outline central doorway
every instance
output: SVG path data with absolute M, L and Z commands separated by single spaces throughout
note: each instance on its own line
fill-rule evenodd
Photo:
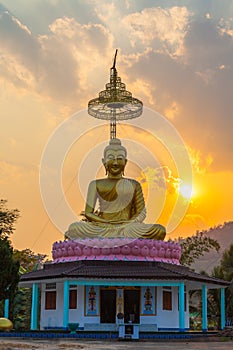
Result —
M 115 323 L 116 321 L 116 291 L 115 289 L 105 290 L 103 288 L 100 292 L 100 306 L 101 304 L 100 311 L 100 322 L 103 323 Z
M 133 323 L 141 323 L 139 322 L 140 314 L 140 289 L 138 289 L 134 288 L 136 289 L 125 289 L 124 292 L 124 322 L 127 323 L 130 321 Z

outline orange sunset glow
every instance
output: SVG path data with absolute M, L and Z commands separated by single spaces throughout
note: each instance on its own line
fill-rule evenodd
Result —
M 128 162 L 125 176 L 137 178 L 142 185 L 147 206 L 147 222 L 157 221 L 169 228 L 167 238 L 185 237 L 225 222 L 232 221 L 233 173 L 232 153 L 233 107 L 232 101 L 233 81 L 233 7 L 231 2 L 213 2 L 209 9 L 205 2 L 155 1 L 97 1 L 79 2 L 46 0 L 42 2 L 21 0 L 15 1 L 2 0 L 0 4 L 0 113 L 1 122 L 0 177 L 1 199 L 8 199 L 8 207 L 20 209 L 21 216 L 17 223 L 15 232 L 11 238 L 15 249 L 27 249 L 50 255 L 52 242 L 62 240 L 68 224 L 79 215 L 84 208 L 88 181 L 96 177 L 106 176 L 102 165 L 102 152 L 109 138 L 109 125 L 87 115 L 87 102 L 96 97 L 109 81 L 109 70 L 112 65 L 115 51 L 118 47 L 117 70 L 128 91 L 143 102 L 144 110 L 142 116 L 128 123 L 117 123 L 117 135 L 128 150 Z M 45 158 L 54 146 L 54 163 Z M 61 170 L 56 164 L 56 157 L 64 157 L 60 161 Z M 59 184 L 61 192 L 55 189 Z M 53 180 L 57 174 L 57 184 Z

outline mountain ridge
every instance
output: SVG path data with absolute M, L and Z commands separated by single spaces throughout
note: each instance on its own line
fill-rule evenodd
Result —
M 222 224 L 212 227 L 208 230 L 200 231 L 204 234 L 218 241 L 220 248 L 219 253 L 212 249 L 209 253 L 204 253 L 194 264 L 190 267 L 194 269 L 198 272 L 204 271 L 209 274 L 213 271 L 214 267 L 219 265 L 223 254 L 225 250 L 229 249 L 230 246 L 233 242 L 233 221 L 225 222 Z

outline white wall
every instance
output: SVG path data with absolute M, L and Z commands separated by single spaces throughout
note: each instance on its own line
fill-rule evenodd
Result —
M 41 289 L 41 310 L 40 325 L 40 329 L 42 330 L 46 328 L 44 327 L 62 327 L 63 321 L 63 284 L 61 283 L 56 283 L 57 298 L 56 299 L 56 310 L 45 310 L 45 298 L 46 284 L 42 284 Z
M 159 328 L 169 328 L 173 329 L 175 328 L 179 329 L 179 321 L 178 298 L 178 287 L 172 287 L 172 310 L 163 310 L 163 301 L 162 297 L 163 293 L 163 288 L 161 287 L 157 287 L 157 302 L 156 315 L 150 315 L 152 316 L 146 315 L 140 316 L 140 323 L 143 324 L 157 324 L 158 329 Z M 185 328 L 189 328 L 189 315 L 188 311 L 189 307 L 188 304 L 188 297 L 187 298 L 187 309 L 185 313 Z M 188 296 L 188 291 L 187 290 L 187 294 Z
M 162 287 L 157 287 L 157 310 L 156 315 L 152 315 L 140 316 L 140 324 L 157 324 L 157 328 L 179 328 L 178 294 L 178 287 L 172 287 L 172 311 L 163 310 L 162 307 L 163 306 L 162 299 Z M 56 305 L 56 310 L 45 310 L 45 284 L 42 284 L 41 295 L 41 315 L 40 328 L 42 331 L 46 327 L 63 327 L 63 283 L 56 283 L 57 296 Z M 84 316 L 84 293 L 85 289 L 84 286 L 77 286 L 77 296 L 78 300 L 77 305 L 77 309 L 69 310 L 69 322 L 73 322 L 78 323 L 80 327 L 84 327 L 84 323 L 100 323 L 100 316 Z M 189 328 L 189 315 L 188 311 L 189 307 L 188 302 L 188 297 L 187 298 L 187 310 L 185 313 L 185 328 Z M 188 290 L 186 295 L 188 296 Z
M 77 292 L 78 298 L 78 305 L 77 310 L 69 310 L 69 322 L 75 322 L 79 323 L 79 327 L 83 327 L 84 325 L 84 323 L 100 323 L 100 316 L 85 316 L 85 307 L 84 303 L 85 299 L 84 293 L 85 295 L 85 287 L 83 286 L 78 286 Z
M 57 295 L 56 300 L 56 310 L 45 310 L 45 298 L 46 284 L 42 284 L 41 291 L 41 308 L 40 327 L 41 331 L 47 327 L 56 327 L 60 328 L 63 327 L 63 283 L 57 283 L 56 286 Z M 73 309 L 69 310 L 69 322 L 79 323 L 79 327 L 83 327 L 85 323 L 100 323 L 100 316 L 84 316 L 84 293 L 85 289 L 84 286 L 77 286 L 77 309 Z
M 159 286 L 158 290 L 157 307 L 157 322 L 158 328 L 179 328 L 179 320 L 178 299 L 178 287 L 173 287 L 171 288 L 172 292 L 172 310 L 163 310 L 163 302 L 162 298 L 163 292 L 163 288 Z M 187 310 L 185 313 L 185 328 L 189 328 L 189 319 L 188 306 L 188 302 L 187 304 Z

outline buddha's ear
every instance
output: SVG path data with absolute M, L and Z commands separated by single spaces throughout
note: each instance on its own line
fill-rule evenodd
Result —
M 125 164 L 124 168 L 125 170 L 125 167 L 127 163 L 127 159 L 125 159 Z M 123 177 L 125 175 L 124 172 L 124 169 L 123 172 Z
M 109 174 L 108 173 L 106 162 L 104 158 L 102 158 L 102 162 L 105 168 L 105 172 L 106 170 L 105 175 Z

